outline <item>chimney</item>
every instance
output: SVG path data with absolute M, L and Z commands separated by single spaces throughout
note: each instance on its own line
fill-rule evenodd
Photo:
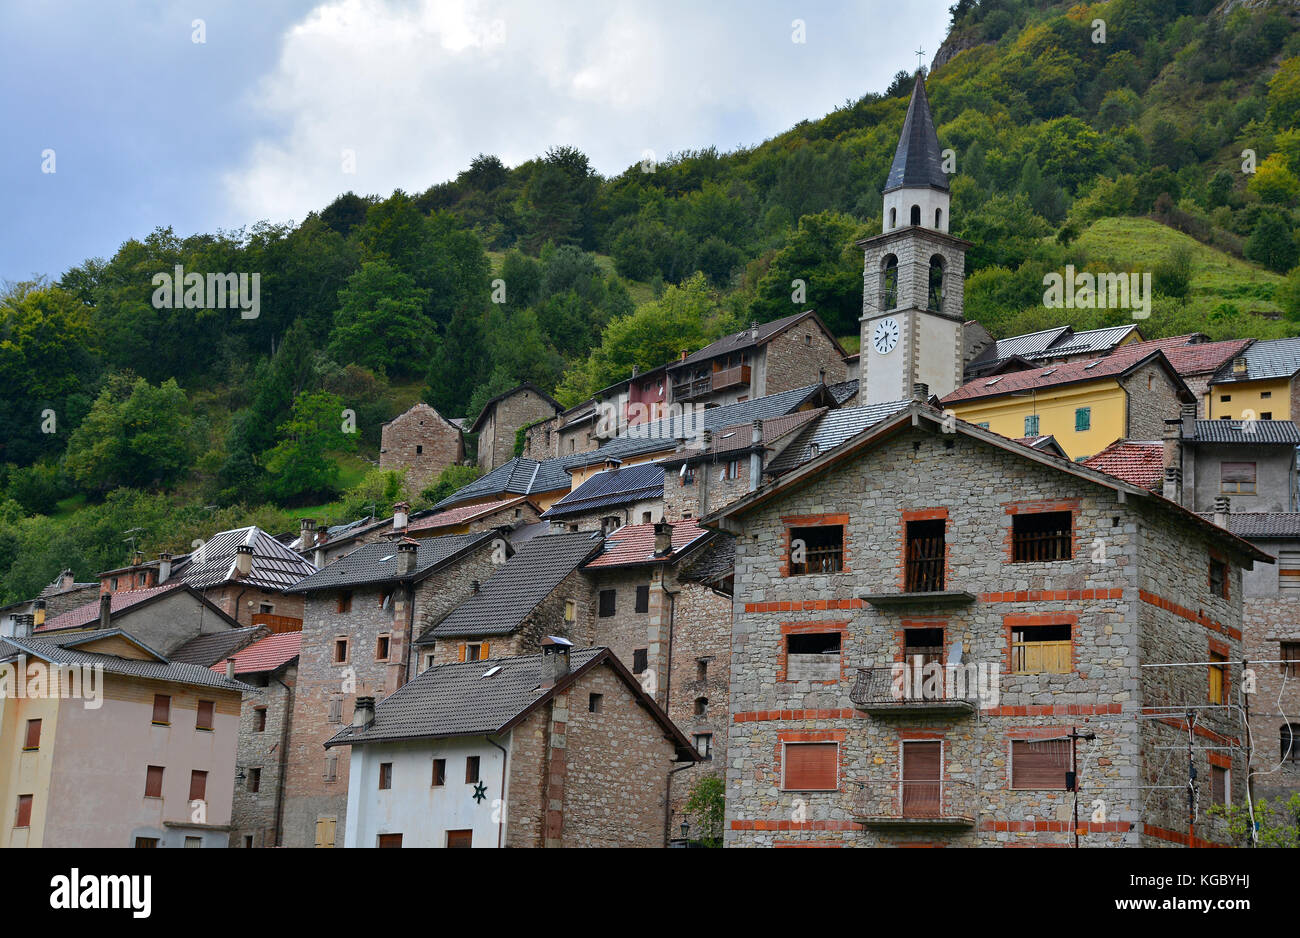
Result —
M 235 680 L 235 669 L 236 665 L 234 656 L 226 659 L 225 664 L 225 675 L 228 680 Z
M 144 560 L 144 552 L 141 550 L 136 550 L 133 555 L 133 565 L 136 566 L 143 564 Z
M 399 502 L 394 505 L 393 527 L 395 531 L 399 531 L 403 530 L 407 527 L 410 508 L 409 502 Z
M 763 421 L 760 419 L 755 419 L 752 424 L 751 443 L 756 446 L 763 442 Z
M 1181 503 L 1180 495 L 1181 483 L 1181 471 L 1177 465 L 1167 465 L 1164 470 L 1163 489 L 1162 493 L 1165 498 L 1176 503 Z
M 251 545 L 245 544 L 236 545 L 235 572 L 236 578 L 243 578 L 248 577 L 251 573 L 252 565 L 253 549 Z
M 470 583 L 471 594 L 476 594 L 480 592 L 481 585 L 479 580 L 473 579 Z
M 409 538 L 405 538 L 397 545 L 398 559 L 397 567 L 399 575 L 404 576 L 413 574 L 416 568 L 418 546 L 418 542 Z
M 104 629 L 111 628 L 111 621 L 112 615 L 111 611 L 112 597 L 112 593 L 104 593 L 100 595 L 99 628 Z
M 929 398 L 929 389 L 928 384 L 920 382 L 912 384 L 912 400 L 922 403 L 926 403 Z
M 162 585 L 170 579 L 173 555 L 169 553 L 163 552 L 158 555 L 159 566 L 158 571 L 157 584 Z
M 759 324 L 757 320 L 752 320 L 750 328 L 750 338 L 755 341 L 758 339 L 759 331 Z
M 655 556 L 666 556 L 672 552 L 672 525 L 664 520 L 654 524 L 654 550 Z
M 569 656 L 572 643 L 565 638 L 548 635 L 541 641 L 541 689 L 549 689 L 569 673 Z
M 356 697 L 352 722 L 352 727 L 369 727 L 375 720 L 375 698 L 369 695 Z
M 36 599 L 33 604 L 34 611 L 33 616 L 34 620 L 33 625 L 38 627 L 44 624 L 46 620 L 46 600 L 42 599 Z
M 1193 403 L 1191 404 L 1183 404 L 1180 409 L 1181 429 L 1181 436 L 1183 440 L 1195 439 L 1196 435 L 1197 405 Z
M 73 573 L 71 569 L 66 569 L 61 573 L 59 592 L 65 592 L 70 591 L 75 586 L 75 581 Z
M 30 637 L 33 631 L 34 617 L 32 614 L 18 614 L 13 616 L 14 630 L 14 638 L 23 638 Z
M 633 363 L 631 373 L 631 377 L 633 378 L 637 377 L 639 373 L 639 369 L 637 365 Z
M 307 518 L 303 518 L 301 522 L 299 545 L 301 550 L 305 550 L 313 544 L 315 540 L 315 519 Z
M 313 559 L 313 564 L 319 569 L 323 569 L 326 564 L 326 553 L 323 546 L 318 546 L 314 552 Z
M 1236 356 L 1232 362 L 1232 372 L 1235 374 L 1245 374 L 1248 370 L 1247 359 L 1243 356 Z
M 1230 499 L 1226 496 L 1216 496 L 1214 503 L 1214 521 L 1215 525 L 1225 529 L 1229 529 Z

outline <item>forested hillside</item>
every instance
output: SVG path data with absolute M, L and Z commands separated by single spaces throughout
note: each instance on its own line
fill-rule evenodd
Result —
M 854 349 L 861 301 L 861 259 L 851 242 L 880 228 L 881 194 L 914 78 L 900 71 L 891 84 L 749 149 L 676 154 L 604 179 L 564 141 L 518 167 L 482 154 L 456 177 L 417 193 L 343 194 L 295 226 L 263 221 L 244 229 L 180 238 L 166 225 L 45 281 L 7 285 L 0 303 L 0 602 L 32 595 L 66 565 L 81 579 L 120 562 L 131 547 L 178 550 L 222 527 L 256 522 L 278 532 L 309 511 L 323 522 L 383 510 L 402 492 L 402 481 L 372 469 L 381 423 L 422 397 L 450 417 L 474 417 L 484 400 L 521 381 L 533 381 L 569 405 L 640 367 L 652 367 L 752 320 L 767 321 L 810 306 Z M 942 146 L 954 151 L 952 233 L 975 243 L 967 262 L 966 313 L 1001 336 L 1069 320 L 1079 329 L 1119 322 L 1127 311 L 1042 309 L 1043 274 L 1064 267 L 1152 271 L 1158 296 L 1142 330 L 1148 338 L 1188 331 L 1267 338 L 1300 332 L 1297 207 L 1300 202 L 1300 33 L 1293 4 L 1198 0 L 1124 0 L 1076 5 L 1038 0 L 961 0 L 952 8 L 953 28 L 927 84 Z M 154 276 L 181 266 L 186 273 L 258 272 L 260 314 L 244 320 L 236 309 L 156 308 Z M 806 299 L 792 303 L 793 280 L 806 282 Z

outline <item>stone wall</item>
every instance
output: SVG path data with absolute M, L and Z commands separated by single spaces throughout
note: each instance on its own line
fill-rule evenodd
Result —
M 521 388 L 494 403 L 491 412 L 480 427 L 478 439 L 477 465 L 486 472 L 514 458 L 515 437 L 519 428 L 555 414 L 557 410 L 534 390 L 527 388 Z
M 754 389 L 754 397 L 769 395 L 819 383 L 834 384 L 846 380 L 847 374 L 842 354 L 823 330 L 811 317 L 767 342 L 765 356 L 764 387 Z
M 459 430 L 440 415 L 433 407 L 421 402 L 382 426 L 379 464 L 381 469 L 405 469 L 408 492 L 416 495 L 430 485 L 444 468 L 460 463 L 464 457 L 463 438 Z
M 1247 661 L 1272 662 L 1252 665 L 1255 674 L 1257 693 L 1250 697 L 1253 741 L 1252 768 L 1255 783 L 1254 794 L 1257 799 L 1285 799 L 1300 789 L 1300 754 L 1284 752 L 1281 745 L 1281 729 L 1287 723 L 1300 726 L 1300 665 L 1288 672 L 1277 662 L 1281 657 L 1281 642 L 1300 642 L 1300 598 L 1274 596 L 1245 599 L 1245 619 L 1244 654 Z
M 292 708 L 292 689 L 296 682 L 297 665 L 291 664 L 275 673 L 239 676 L 240 681 L 258 686 L 261 693 L 245 695 L 241 710 L 237 756 L 237 774 L 245 775 L 242 782 L 237 779 L 234 792 L 230 846 L 259 848 L 278 846 L 276 826 L 282 779 L 281 758 L 286 749 Z M 260 769 L 257 792 L 251 790 L 253 769 Z M 265 714 L 264 724 L 259 730 L 257 713 L 261 709 Z
M 1179 398 L 1173 382 L 1165 368 L 1151 361 L 1120 381 L 1127 393 L 1128 421 L 1128 438 L 1135 440 L 1159 440 L 1163 438 L 1166 420 L 1179 418 L 1182 402 Z
M 216 586 L 204 591 L 205 597 L 242 626 L 252 626 L 252 616 L 259 611 L 262 604 L 270 604 L 273 614 L 295 618 L 302 618 L 304 609 L 302 596 L 264 589 L 235 581 Z

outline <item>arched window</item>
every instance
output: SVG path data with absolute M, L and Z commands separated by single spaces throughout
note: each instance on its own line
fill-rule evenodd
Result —
M 891 207 L 889 214 L 889 229 L 894 229 L 897 225 L 897 208 Z
M 881 310 L 889 310 L 896 308 L 898 299 L 898 258 L 891 253 L 883 259 L 881 281 Z
M 938 312 L 943 309 L 944 271 L 944 258 L 937 254 L 931 257 L 929 267 L 928 309 Z
M 942 218 L 942 208 L 936 208 L 935 213 L 935 221 L 934 226 L 937 230 L 942 228 L 941 218 Z
M 913 205 L 911 209 L 911 225 L 918 226 L 921 224 L 921 210 L 919 205 Z

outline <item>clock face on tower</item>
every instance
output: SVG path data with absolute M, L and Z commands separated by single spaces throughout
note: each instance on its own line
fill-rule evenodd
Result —
M 900 333 L 898 321 L 893 317 L 887 317 L 878 321 L 874 328 L 872 342 L 877 353 L 884 355 L 892 351 L 897 343 Z

